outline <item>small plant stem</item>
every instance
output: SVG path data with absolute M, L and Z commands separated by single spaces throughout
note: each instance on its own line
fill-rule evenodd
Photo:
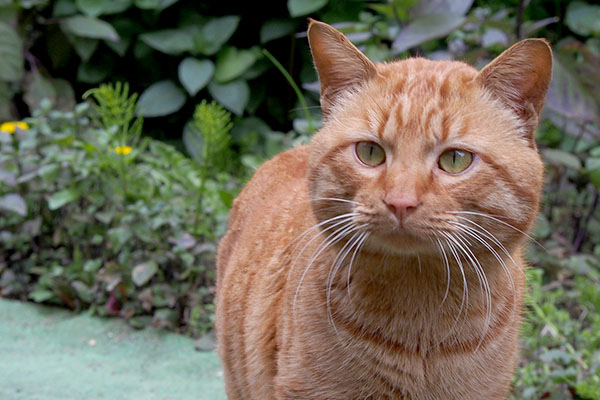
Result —
M 520 40 L 522 35 L 522 31 L 523 13 L 529 2 L 528 0 L 519 0 L 517 8 L 516 18 L 515 31 L 515 35 L 518 41 L 519 40 Z
M 208 148 L 208 143 L 204 143 L 202 151 L 203 155 L 202 160 L 202 164 L 200 167 L 200 185 L 198 191 L 199 197 L 195 215 L 194 228 L 194 233 L 198 234 L 197 233 L 202 210 L 204 193 L 205 189 L 205 183 L 207 176 L 207 172 L 208 164 L 207 166 Z
M 120 176 L 122 184 L 125 197 L 127 197 L 128 193 L 127 185 L 126 172 L 124 156 L 126 155 L 122 154 L 120 158 L 121 158 L 120 163 Z
M 579 224 L 573 244 L 572 251 L 574 253 L 579 252 L 582 246 L 587 235 L 588 227 L 591 220 L 598 206 L 600 198 L 600 194 L 598 188 L 594 192 L 592 203 L 588 212 L 584 219 L 582 224 Z
M 305 114 L 305 117 L 309 125 L 309 129 L 313 132 L 315 132 L 315 128 L 307 105 L 304 97 L 301 91 L 291 76 L 273 55 L 265 49 L 263 49 L 263 54 L 273 63 L 286 79 L 295 92 L 298 99 Z

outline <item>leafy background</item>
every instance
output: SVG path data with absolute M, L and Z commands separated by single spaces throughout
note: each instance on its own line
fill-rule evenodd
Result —
M 371 58 L 378 61 L 417 55 L 438 59 L 459 59 L 481 67 L 518 39 L 545 36 L 554 48 L 553 82 L 537 137 L 546 165 L 546 187 L 542 209 L 534 233 L 537 244 L 530 245 L 529 293 L 522 342 L 522 360 L 514 379 L 513 399 L 600 399 L 600 213 L 598 209 L 600 181 L 600 6 L 591 1 L 539 0 L 390 0 L 386 1 L 290 0 L 262 7 L 256 18 L 256 3 L 176 0 L 0 0 L 0 122 L 22 120 L 28 125 L 0 124 L 0 296 L 57 305 L 105 316 L 120 316 L 139 329 L 150 324 L 201 338 L 214 323 L 214 259 L 217 240 L 223 234 L 232 200 L 257 166 L 276 153 L 307 140 L 320 124 L 317 83 L 304 32 L 308 16 L 334 24 Z

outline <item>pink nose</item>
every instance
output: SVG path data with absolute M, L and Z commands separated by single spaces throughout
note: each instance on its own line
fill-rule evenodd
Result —
M 395 216 L 400 224 L 403 224 L 408 215 L 415 211 L 420 204 L 419 199 L 414 195 L 408 195 L 404 196 L 389 196 L 384 199 L 384 203 L 386 204 L 388 208 Z

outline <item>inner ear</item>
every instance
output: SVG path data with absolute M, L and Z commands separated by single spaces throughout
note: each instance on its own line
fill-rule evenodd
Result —
M 340 32 L 328 24 L 310 19 L 308 31 L 308 39 L 321 87 L 321 107 L 325 116 L 327 116 L 343 91 L 358 87 L 377 74 L 375 65 Z
M 538 124 L 540 115 L 545 101 L 545 97 L 550 84 L 552 72 L 552 54 L 549 44 L 543 39 L 527 39 L 517 43 L 505 51 L 479 72 L 478 78 L 481 84 L 508 107 L 514 111 L 522 122 L 527 138 L 533 142 L 533 135 Z

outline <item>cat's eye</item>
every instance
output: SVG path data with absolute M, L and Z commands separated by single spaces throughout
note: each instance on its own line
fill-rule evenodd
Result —
M 373 142 L 369 141 L 361 141 L 356 144 L 355 149 L 356 154 L 359 160 L 366 165 L 374 167 L 382 164 L 385 160 L 385 152 L 383 148 L 379 145 Z
M 457 174 L 462 172 L 466 170 L 471 164 L 473 160 L 473 154 L 467 151 L 463 150 L 455 149 L 451 149 L 446 151 L 440 156 L 438 164 L 441 169 L 451 174 Z

